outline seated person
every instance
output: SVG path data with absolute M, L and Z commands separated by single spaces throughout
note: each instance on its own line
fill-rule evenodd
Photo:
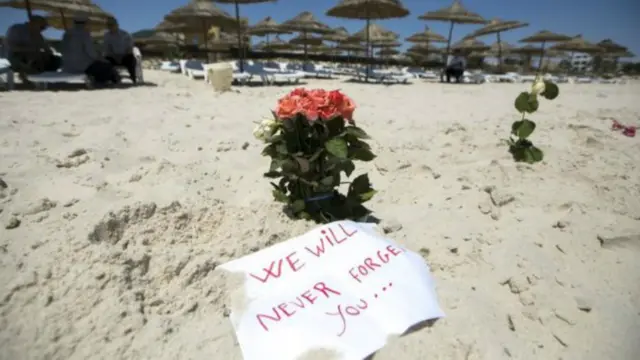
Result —
M 457 83 L 460 83 L 462 79 L 466 66 L 466 60 L 461 54 L 459 50 L 454 50 L 452 54 L 453 55 L 450 60 L 445 71 L 446 79 L 447 83 L 451 83 L 451 77 L 455 78 Z
M 48 26 L 47 20 L 43 16 L 34 15 L 29 22 L 12 25 L 8 30 L 6 36 L 6 43 L 7 57 L 13 70 L 19 73 L 20 77 L 24 80 L 26 79 L 26 74 L 34 74 L 49 71 L 56 71 L 60 68 L 61 60 L 59 56 L 54 55 L 51 49 L 42 36 L 42 31 L 46 30 Z
M 120 83 L 120 78 L 116 70 L 108 61 L 101 59 L 96 48 L 92 38 L 87 28 L 88 17 L 82 16 L 78 16 L 74 18 L 74 23 L 72 27 L 64 33 L 62 41 L 62 55 L 63 71 L 74 74 L 79 73 L 84 73 L 90 77 L 96 84 L 104 85 L 110 82 L 115 83 Z
M 133 83 L 137 82 L 136 73 L 136 59 L 133 53 L 133 39 L 129 33 L 119 28 L 118 21 L 112 17 L 108 19 L 107 24 L 108 29 L 106 33 L 105 31 L 103 44 L 105 51 L 105 57 L 113 66 L 123 66 L 126 68 Z

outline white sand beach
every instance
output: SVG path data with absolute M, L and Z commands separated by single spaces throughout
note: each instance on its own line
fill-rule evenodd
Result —
M 261 176 L 269 164 L 260 154 L 263 144 L 251 136 L 255 121 L 259 121 L 292 86 L 240 87 L 219 95 L 201 81 L 150 70 L 144 76 L 157 87 L 85 91 L 0 92 L 0 177 L 7 184 L 0 192 L 0 359 L 243 359 L 228 318 L 229 307 L 216 266 L 312 229 L 313 223 L 288 220 L 271 198 L 269 181 Z M 540 110 L 530 117 L 539 125 L 531 138 L 545 153 L 545 161 L 535 165 L 515 164 L 500 140 L 507 137 L 513 120 L 520 116 L 513 107 L 514 99 L 528 84 L 446 85 L 415 80 L 413 84 L 389 86 L 346 83 L 338 80 L 307 80 L 306 88 L 341 89 L 357 102 L 356 121 L 370 133 L 377 160 L 357 165 L 356 173 L 368 172 L 378 193 L 369 205 L 395 241 L 423 255 L 433 270 L 440 305 L 448 316 L 430 327 L 394 340 L 374 356 L 375 360 L 638 359 L 640 347 L 640 137 L 629 138 L 611 130 L 611 119 L 640 127 L 640 84 L 560 84 L 560 95 L 555 101 L 541 101 Z

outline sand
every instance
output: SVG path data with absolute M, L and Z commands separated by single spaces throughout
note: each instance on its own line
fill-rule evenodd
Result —
M 192 81 L 180 75 L 146 71 L 146 78 L 158 86 L 121 90 L 0 93 L 0 176 L 8 186 L 0 191 L 0 359 L 242 359 L 227 317 L 229 306 L 223 278 L 216 266 L 313 228 L 313 223 L 289 221 L 272 200 L 268 181 L 261 176 L 269 164 L 260 154 L 262 144 L 251 136 L 254 121 L 259 121 L 292 86 L 243 88 L 217 95 L 201 81 Z M 445 85 L 418 81 L 410 85 L 386 86 L 310 80 L 307 87 L 340 88 L 357 101 L 356 119 L 373 137 L 371 144 L 379 157 L 371 163 L 358 165 L 357 172 L 368 172 L 379 194 L 369 204 L 397 242 L 423 255 L 434 271 L 439 300 L 448 317 L 427 328 L 394 340 L 374 356 L 374 360 L 471 359 L 637 359 L 640 347 L 640 140 L 610 130 L 611 118 L 640 126 L 640 84 L 608 85 L 601 84 L 561 85 L 561 96 L 554 102 L 543 101 L 539 112 L 530 117 L 539 124 L 532 140 L 547 153 L 545 162 L 535 165 L 514 164 L 501 141 L 518 115 L 512 105 L 517 92 L 527 87 L 521 84 Z

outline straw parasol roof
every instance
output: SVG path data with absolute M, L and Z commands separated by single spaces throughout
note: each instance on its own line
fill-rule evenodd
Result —
M 51 15 L 47 16 L 47 20 L 50 27 L 55 29 L 62 30 L 66 30 L 72 23 L 73 14 L 65 14 L 51 13 Z M 87 24 L 89 32 L 97 32 L 106 29 L 106 22 L 109 15 L 103 15 L 89 15 Z
M 443 21 L 461 24 L 484 24 L 488 22 L 478 14 L 468 10 L 463 6 L 459 0 L 454 0 L 451 6 L 429 12 L 427 12 L 418 18 L 422 20 Z
M 405 17 L 405 16 L 409 15 L 409 10 L 406 9 L 399 0 L 342 0 L 339 4 L 327 11 L 326 15 L 341 18 L 366 20 L 377 19 L 385 19 Z
M 571 37 L 564 35 L 545 30 L 542 30 L 528 37 L 519 40 L 519 42 L 528 43 L 537 43 L 554 42 L 558 42 L 567 41 L 571 40 Z
M 343 43 L 338 43 L 336 47 L 338 49 L 346 51 L 364 51 L 366 50 L 366 46 L 362 44 L 353 42 L 347 42 Z
M 603 53 L 604 49 L 596 44 L 587 41 L 583 39 L 581 35 L 579 35 L 570 40 L 558 43 L 550 48 L 554 50 L 564 51 L 579 52 L 593 54 L 599 53 Z
M 397 55 L 400 53 L 398 50 L 391 48 L 387 48 L 382 48 L 381 49 L 377 51 L 377 55 L 383 57 L 385 57 Z
M 185 29 L 195 33 L 207 32 L 210 27 L 214 26 L 223 28 L 237 28 L 236 20 L 224 11 L 215 6 L 212 1 L 197 0 L 193 0 L 188 4 L 174 10 L 164 17 L 166 21 L 185 25 Z
M 597 43 L 597 45 L 603 48 L 608 52 L 619 52 L 621 53 L 627 51 L 627 49 L 625 46 L 615 43 L 613 40 L 609 39 L 605 39 Z
M 139 38 L 134 39 L 136 43 L 147 45 L 176 45 L 180 42 L 178 37 L 165 32 L 156 32 L 149 37 Z
M 436 53 L 440 53 L 444 49 L 436 47 L 430 44 L 418 44 L 413 46 L 408 49 L 407 50 L 408 53 L 413 53 L 423 55 Z
M 90 16 L 111 16 L 103 10 L 97 5 L 88 0 L 31 0 L 27 1 L 23 0 L 0 1 L 0 7 L 7 7 L 17 9 L 27 9 L 29 17 L 31 17 L 31 10 L 40 10 L 58 13 L 63 13 L 69 15 L 77 13 L 81 13 Z
M 483 42 L 476 39 L 467 39 L 459 42 L 453 45 L 452 48 L 453 49 L 472 52 L 470 51 L 487 51 L 490 47 Z
M 307 36 L 303 34 L 301 34 L 289 40 L 289 44 L 296 45 L 306 45 L 304 44 L 311 46 L 320 46 L 322 43 L 322 38 L 318 37 L 311 36 Z
M 334 29 L 333 33 L 327 34 L 323 36 L 323 40 L 329 41 L 336 42 L 346 41 L 349 37 L 349 34 L 346 28 L 342 27 L 341 27 Z
M 474 37 L 478 37 L 496 33 L 497 34 L 506 31 L 512 30 L 529 26 L 529 24 L 525 22 L 513 21 L 504 21 L 497 18 L 493 18 L 488 24 L 481 28 L 473 32 L 467 36 L 469 38 Z
M 515 46 L 505 42 L 501 41 L 500 42 L 496 42 L 491 45 L 489 50 L 488 50 L 490 53 L 497 54 L 500 52 L 504 53 L 506 52 L 507 53 L 515 49 L 516 48 Z
M 416 43 L 442 42 L 447 42 L 447 39 L 443 36 L 431 31 L 427 26 L 424 31 L 416 33 L 405 39 L 406 41 Z
M 260 36 L 264 36 L 272 34 L 287 34 L 291 32 L 285 29 L 284 29 L 274 20 L 269 16 L 254 25 L 247 30 L 250 35 Z
M 317 20 L 313 14 L 307 11 L 301 13 L 295 17 L 281 24 L 281 28 L 296 32 L 308 33 L 323 34 L 328 34 L 334 32 L 331 28 Z
M 356 41 L 370 41 L 371 43 L 395 41 L 398 36 L 391 31 L 375 23 L 370 23 L 359 31 L 353 34 L 349 39 Z
M 387 41 L 382 41 L 371 44 L 372 47 L 375 48 L 389 48 L 398 47 L 402 45 L 400 42 L 394 40 L 391 40 Z
M 261 43 L 260 49 L 267 51 L 277 51 L 288 50 L 292 49 L 292 45 L 284 41 L 278 36 L 277 35 L 274 39 L 267 43 Z
M 445 56 L 449 56 L 454 25 L 457 23 L 460 24 L 484 24 L 488 22 L 483 17 L 476 13 L 470 11 L 463 6 L 459 0 L 454 0 L 450 6 L 437 10 L 425 13 L 418 18 L 422 20 L 441 21 L 450 22 L 450 26 L 447 41 Z M 445 65 L 447 62 L 445 58 Z
M 366 20 L 363 36 L 355 37 L 362 40 L 366 43 L 366 54 L 368 58 L 370 54 L 371 37 L 374 36 L 370 33 L 372 29 L 370 25 L 372 20 L 378 20 L 396 18 L 401 18 L 409 15 L 409 11 L 402 4 L 400 0 L 342 0 L 340 3 L 327 11 L 326 15 L 339 18 Z

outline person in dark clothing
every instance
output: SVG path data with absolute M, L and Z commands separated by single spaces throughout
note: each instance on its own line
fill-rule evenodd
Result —
M 466 60 L 461 54 L 459 50 L 454 50 L 452 54 L 453 55 L 449 62 L 445 71 L 445 74 L 447 83 L 450 83 L 452 77 L 456 79 L 456 83 L 460 83 L 462 79 L 466 66 Z
M 119 28 L 119 24 L 115 18 L 111 17 L 107 21 L 108 30 L 105 32 L 103 44 L 105 51 L 105 58 L 114 66 L 123 66 L 126 68 L 133 83 L 137 83 L 137 76 L 136 71 L 137 65 L 137 61 L 133 53 L 133 39 L 129 33 Z
M 64 33 L 62 42 L 63 52 L 63 70 L 68 73 L 74 74 L 79 73 L 84 73 L 90 77 L 96 84 L 104 85 L 110 82 L 115 83 L 120 83 L 120 77 L 112 64 L 105 60 L 101 59 L 96 49 L 90 34 L 87 30 L 86 26 L 88 21 L 87 17 L 81 15 L 74 17 L 74 25 Z
M 43 16 L 34 15 L 29 22 L 25 23 L 12 25 L 8 30 L 6 35 L 7 57 L 13 70 L 17 72 L 24 81 L 26 79 L 26 75 L 47 72 L 57 71 L 61 65 L 61 58 L 55 55 L 43 37 L 42 32 L 48 28 L 48 22 Z

